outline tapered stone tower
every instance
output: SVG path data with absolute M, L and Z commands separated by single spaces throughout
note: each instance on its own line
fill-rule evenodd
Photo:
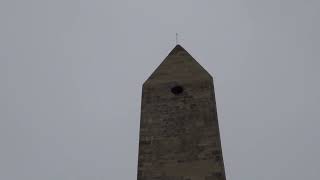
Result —
M 143 85 L 142 96 L 139 148 L 138 169 L 138 180 L 225 180 L 225 175 L 219 131 L 214 91 L 213 80 L 210 74 L 202 67 L 196 61 L 186 50 L 179 45 L 177 45 L 147 80 Z

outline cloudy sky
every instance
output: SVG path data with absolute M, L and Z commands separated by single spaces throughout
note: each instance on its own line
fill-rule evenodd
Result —
M 0 179 L 7 180 L 136 180 L 140 109 L 141 85 L 175 45 L 175 32 L 180 34 L 179 43 L 210 72 L 214 77 L 223 151 L 228 180 L 287 180 L 320 179 L 320 114 L 320 87 L 319 83 L 320 71 L 320 0 L 163 0 L 159 1 L 147 0 L 128 1 L 114 0 L 0 0 Z

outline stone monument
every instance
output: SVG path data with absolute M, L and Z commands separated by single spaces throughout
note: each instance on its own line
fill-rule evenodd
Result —
M 180 45 L 177 45 L 146 81 L 143 85 L 142 92 L 141 112 L 139 146 L 138 169 L 137 180 L 226 180 L 225 175 L 219 130 L 215 98 L 213 80 L 212 76 Z

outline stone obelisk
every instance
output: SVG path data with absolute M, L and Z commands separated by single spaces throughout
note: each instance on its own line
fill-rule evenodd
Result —
M 182 47 L 177 45 L 146 81 L 143 85 L 142 94 L 139 147 L 138 170 L 138 180 L 225 180 L 225 176 L 218 122 L 214 90 L 213 79 L 211 75 Z

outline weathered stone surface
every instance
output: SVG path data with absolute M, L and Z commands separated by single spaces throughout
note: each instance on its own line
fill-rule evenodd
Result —
M 209 73 L 198 64 L 187 51 L 186 51 L 178 44 L 143 85 L 142 95 L 139 148 L 138 169 L 138 180 L 225 180 L 225 176 L 218 122 L 215 101 L 213 81 Z

